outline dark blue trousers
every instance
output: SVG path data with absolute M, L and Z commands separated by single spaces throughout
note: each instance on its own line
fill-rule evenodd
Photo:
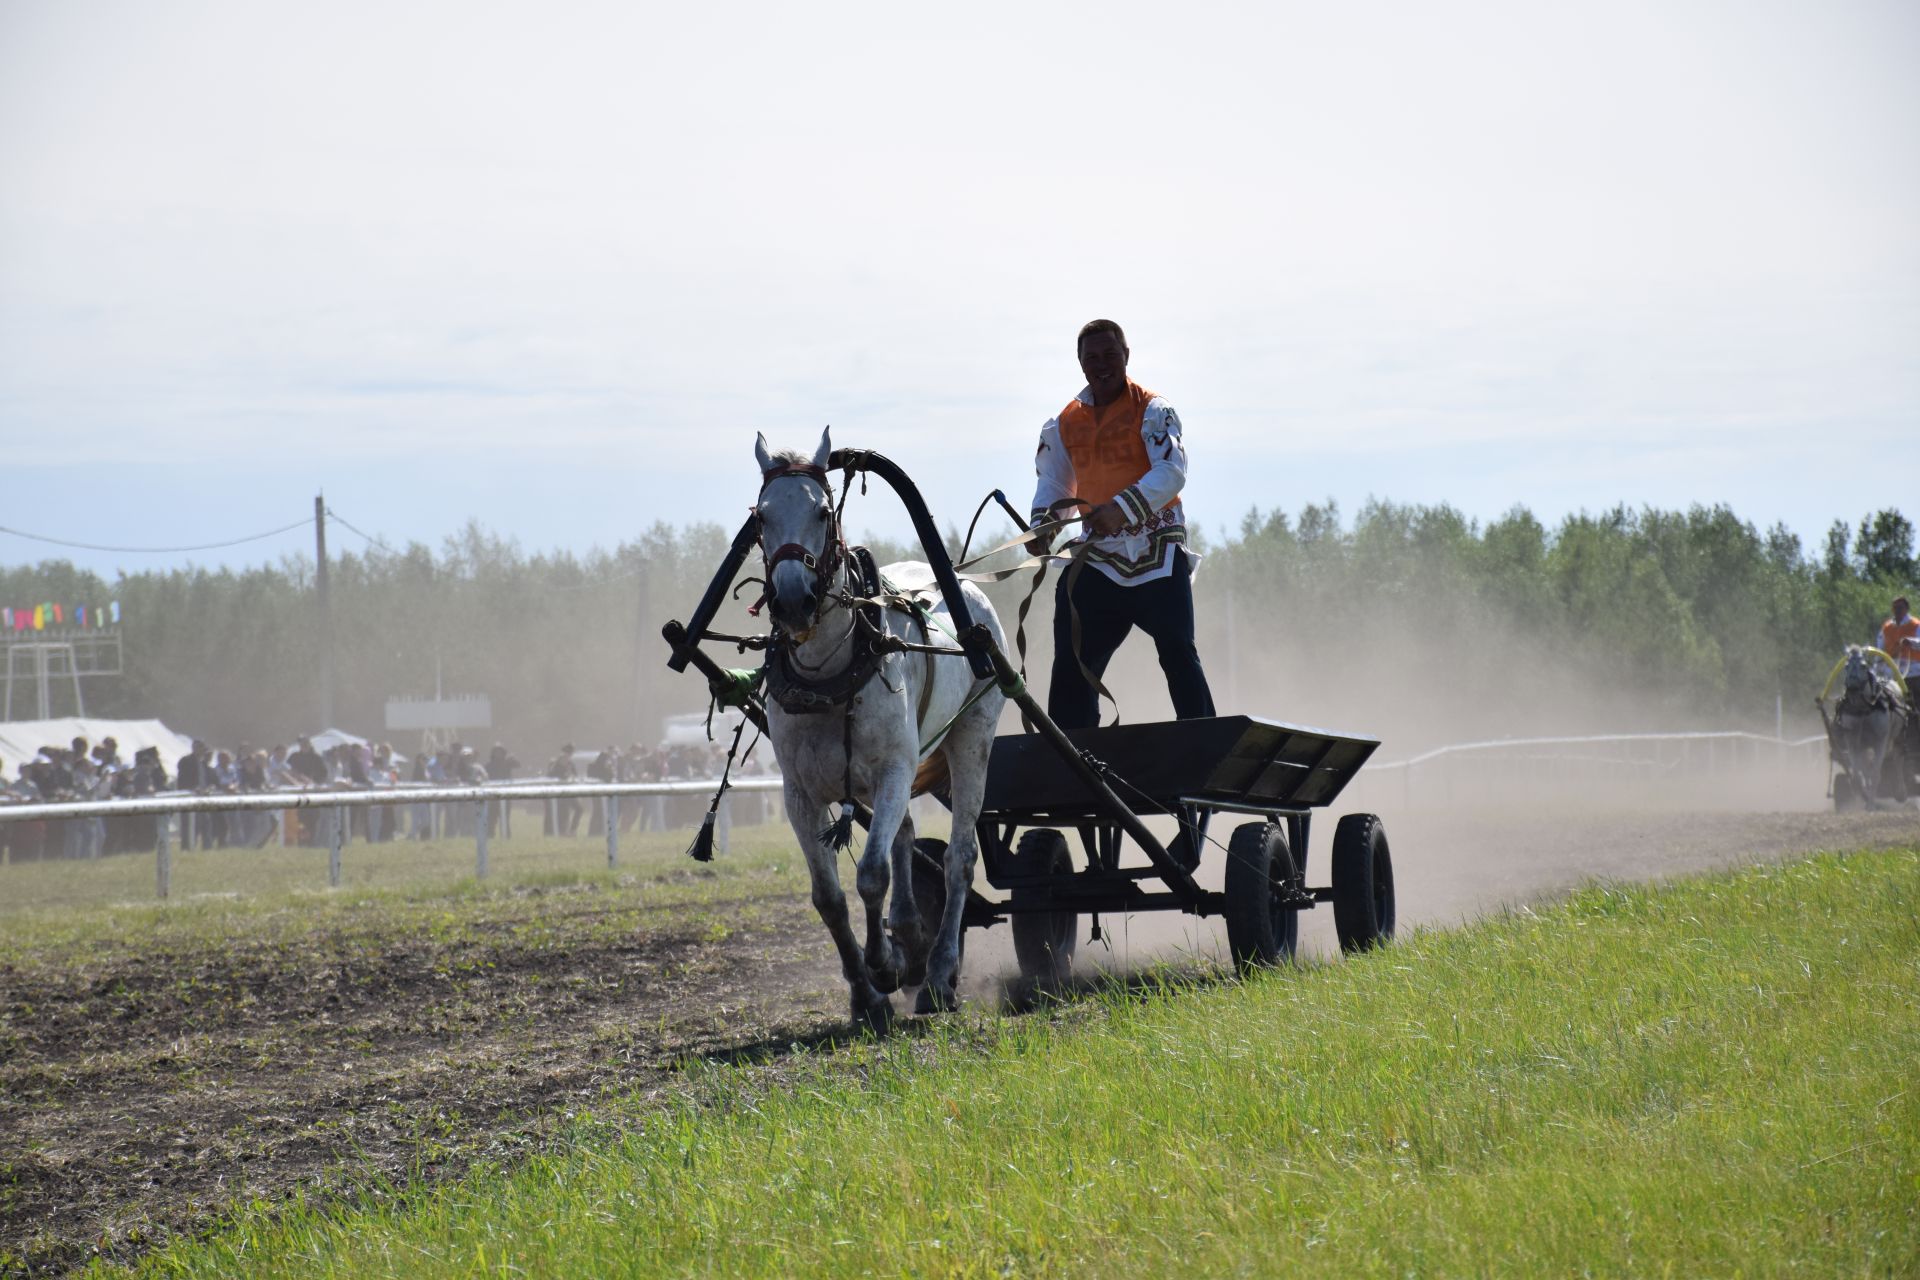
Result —
M 1082 568 L 1068 593 L 1070 574 L 1062 578 L 1056 590 L 1054 625 L 1054 655 L 1047 713 L 1064 729 L 1092 727 L 1099 723 L 1098 694 L 1079 669 L 1081 663 L 1096 676 L 1103 676 L 1114 653 L 1136 625 L 1153 638 L 1178 719 L 1210 717 L 1216 712 L 1196 647 L 1190 561 L 1183 549 L 1175 552 L 1174 573 L 1163 579 L 1130 586 L 1120 586 L 1090 564 Z M 1074 657 L 1072 621 L 1077 606 L 1080 629 L 1079 662 Z

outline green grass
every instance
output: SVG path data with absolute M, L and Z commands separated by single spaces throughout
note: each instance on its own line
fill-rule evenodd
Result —
M 259 1208 L 209 1242 L 177 1244 L 145 1260 L 145 1275 L 607 1276 L 669 1274 L 1212 1275 L 1913 1274 L 1920 1266 L 1920 1013 L 1920 850 L 1815 859 L 1657 888 L 1595 888 L 1556 908 L 1414 938 L 1354 961 L 1263 975 L 1244 984 L 1107 998 L 1051 1018 L 983 1019 L 805 1061 L 774 1087 L 752 1071 L 713 1069 L 693 1103 L 637 1122 L 589 1121 L 566 1154 L 348 1210 Z

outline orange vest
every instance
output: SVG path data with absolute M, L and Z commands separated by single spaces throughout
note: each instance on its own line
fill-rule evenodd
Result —
M 1058 416 L 1060 438 L 1074 468 L 1077 496 L 1093 504 L 1111 502 L 1118 493 L 1140 480 L 1152 466 L 1141 433 L 1147 406 L 1155 394 L 1129 380 L 1124 393 L 1105 406 L 1091 406 L 1076 397 Z M 1167 507 L 1179 504 L 1177 496 Z
M 1880 627 L 1881 650 L 1894 659 L 1920 660 L 1920 619 L 1910 613 L 1904 621 L 1896 622 L 1890 618 Z

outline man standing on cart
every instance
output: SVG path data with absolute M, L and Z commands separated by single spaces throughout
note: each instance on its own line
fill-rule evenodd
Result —
M 1891 616 L 1881 625 L 1878 647 L 1896 663 L 1915 705 L 1920 705 L 1920 622 L 1910 613 L 1908 597 L 1900 596 L 1891 601 Z
M 1193 558 L 1186 548 L 1181 493 L 1188 471 L 1180 421 L 1171 404 L 1126 376 L 1130 353 L 1120 324 L 1099 318 L 1081 327 L 1076 350 L 1087 387 L 1043 426 L 1036 455 L 1037 486 L 1031 513 L 1036 524 L 1051 514 L 1084 513 L 1086 533 L 1056 591 L 1054 653 L 1047 712 L 1064 729 L 1092 727 L 1099 722 L 1097 682 L 1125 637 L 1137 626 L 1153 638 L 1178 718 L 1212 717 L 1215 708 L 1196 647 L 1191 580 Z M 1074 499 L 1073 513 L 1058 505 Z

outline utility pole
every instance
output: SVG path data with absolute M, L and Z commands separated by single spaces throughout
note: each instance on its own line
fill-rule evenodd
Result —
M 319 684 L 319 730 L 332 729 L 334 722 L 334 680 L 335 674 L 326 541 L 324 493 L 315 495 L 314 516 L 317 570 L 316 579 L 320 657 Z
M 634 658 L 634 735 L 631 742 L 647 745 L 654 740 L 646 733 L 644 720 L 645 704 L 645 669 L 648 649 L 649 591 L 649 577 L 647 560 L 641 555 L 637 576 L 638 619 L 636 629 L 636 650 Z

